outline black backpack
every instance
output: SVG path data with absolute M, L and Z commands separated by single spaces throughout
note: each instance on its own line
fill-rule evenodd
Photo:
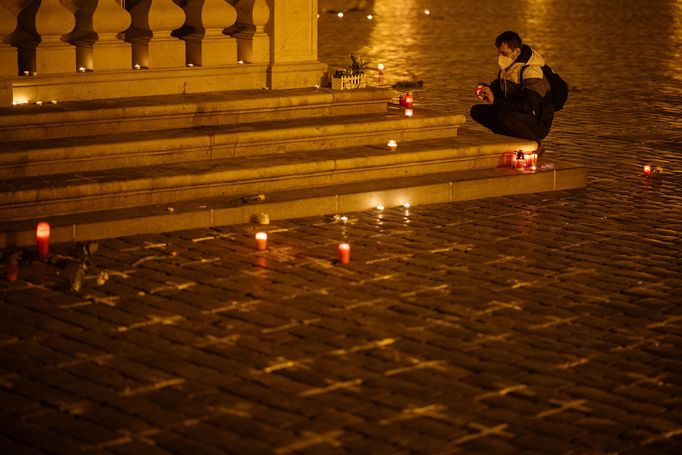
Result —
M 549 93 L 550 101 L 553 106 L 555 112 L 560 111 L 563 107 L 567 100 L 569 92 L 569 87 L 566 81 L 558 74 L 554 72 L 547 64 L 541 67 L 545 78 L 550 83 L 550 91 Z M 520 80 L 523 81 L 523 71 L 527 66 L 523 66 L 521 71 Z

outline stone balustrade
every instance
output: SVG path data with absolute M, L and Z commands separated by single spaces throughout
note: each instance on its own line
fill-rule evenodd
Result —
M 0 0 L 0 106 L 31 103 L 46 99 L 79 100 L 249 89 L 310 87 L 321 82 L 326 66 L 317 61 L 317 0 Z
M 267 62 L 269 58 L 269 37 L 263 29 L 270 18 L 270 12 L 265 0 L 78 0 L 0 0 L 0 76 L 33 76 L 37 74 L 49 74 L 194 66 L 215 66 L 235 64 L 240 60 L 246 62 Z

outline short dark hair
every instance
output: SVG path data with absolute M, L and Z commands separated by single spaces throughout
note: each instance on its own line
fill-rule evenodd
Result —
M 505 42 L 510 49 L 517 49 L 522 47 L 522 40 L 520 36 L 516 32 L 510 31 L 505 31 L 498 36 L 495 41 L 495 46 L 499 48 Z

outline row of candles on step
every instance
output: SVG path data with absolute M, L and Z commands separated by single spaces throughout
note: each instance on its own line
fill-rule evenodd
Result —
M 537 168 L 537 161 L 538 157 L 535 152 L 530 152 L 518 151 L 511 154 L 511 167 L 522 173 L 528 167 L 531 171 L 535 171 Z

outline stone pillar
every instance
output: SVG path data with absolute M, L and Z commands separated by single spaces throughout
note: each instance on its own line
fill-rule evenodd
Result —
M 0 3 L 0 77 L 5 76 L 15 76 L 19 73 L 18 64 L 18 55 L 16 47 L 11 46 L 10 36 L 17 27 L 17 22 L 16 15 L 12 13 Z
M 237 44 L 235 39 L 223 34 L 223 29 L 232 26 L 238 17 L 234 8 L 224 0 L 187 0 L 183 7 L 186 17 L 185 28 L 187 32 L 182 38 L 186 43 L 186 62 L 195 66 L 219 66 L 237 63 Z
M 121 39 L 123 31 L 127 29 L 131 22 L 130 14 L 121 5 L 120 0 L 99 0 L 97 7 L 92 18 L 92 23 L 94 30 L 97 34 L 97 40 L 94 46 L 94 70 L 99 71 L 129 69 L 131 65 L 131 58 L 132 52 L 131 45 Z
M 182 26 L 185 20 L 182 8 L 170 0 L 141 0 L 129 9 L 131 16 L 131 26 L 125 33 L 125 40 L 132 43 L 132 67 L 137 68 L 164 68 L 185 66 L 185 54 L 184 43 L 179 39 L 170 35 L 173 30 Z
M 271 55 L 271 63 L 306 62 L 317 62 L 317 44 L 318 40 L 317 29 L 317 0 L 270 0 L 273 7 L 272 21 L 270 28 L 272 36 Z
M 317 0 L 269 0 L 269 4 L 272 11 L 271 19 L 266 28 L 271 37 L 269 86 L 274 89 L 280 88 L 309 87 L 321 84 L 326 70 L 326 65 L 320 64 L 317 60 L 317 45 L 318 41 L 317 28 Z
M 36 70 L 38 74 L 63 73 L 71 73 L 76 71 L 76 51 L 74 46 L 63 41 L 63 36 L 71 32 L 75 24 L 75 16 L 58 0 L 41 0 L 35 19 L 35 26 L 41 40 L 36 52 Z
M 248 63 L 270 63 L 270 36 L 265 32 L 265 28 L 269 21 L 271 12 L 266 0 L 239 0 L 235 5 L 237 12 L 237 22 L 230 31 L 228 28 L 227 32 L 237 39 L 238 47 L 238 60 Z

